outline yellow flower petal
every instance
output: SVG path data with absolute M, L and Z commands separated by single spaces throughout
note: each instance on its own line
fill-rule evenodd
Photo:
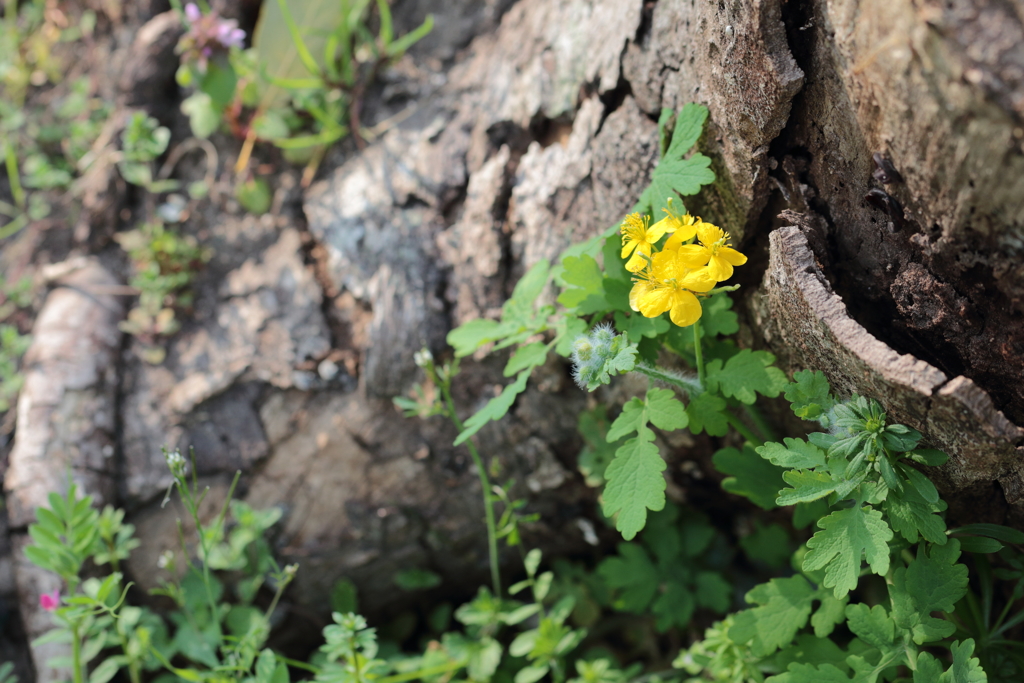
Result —
M 704 293 L 713 289 L 719 280 L 716 279 L 710 265 L 709 267 L 696 269 L 689 272 L 681 279 L 681 286 L 694 292 Z
M 688 214 L 681 220 L 677 219 L 671 215 L 662 220 L 674 222 L 674 231 L 665 244 L 664 250 L 673 250 L 677 249 L 696 235 L 697 226 L 700 222 L 699 218 L 694 218 Z
M 701 243 L 706 246 L 710 247 L 717 242 L 725 238 L 725 233 L 721 228 L 711 223 L 701 222 L 696 229 L 697 236 Z
M 647 231 L 647 241 L 653 244 L 663 237 L 667 233 L 674 232 L 677 228 L 675 220 L 670 216 L 651 225 Z
M 698 268 L 707 265 L 712 256 L 712 252 L 704 246 L 696 244 L 682 245 L 677 251 L 677 257 L 684 266 L 690 268 Z
M 670 309 L 673 303 L 673 292 L 670 288 L 664 287 L 652 288 L 638 298 L 639 312 L 644 316 L 650 318 L 656 317 Z
M 747 257 L 740 252 L 730 247 L 721 247 L 718 251 L 718 255 L 734 266 L 739 266 L 745 264 L 747 261 Z
M 647 260 L 643 258 L 642 254 L 650 257 L 652 249 L 651 244 L 644 242 L 636 244 L 636 250 L 624 266 L 630 272 L 638 272 L 647 266 Z
M 676 293 L 670 312 L 670 318 L 673 323 L 681 327 L 685 327 L 693 324 L 702 316 L 702 308 L 700 303 L 696 296 L 689 292 L 682 291 Z
M 636 312 L 640 312 L 639 303 L 639 299 L 649 291 L 650 285 L 644 281 L 636 281 L 630 291 L 629 298 L 629 303 L 632 310 Z
M 707 268 L 711 275 L 716 281 L 720 282 L 729 279 L 733 274 L 733 266 L 724 258 L 719 255 L 713 255 L 709 262 Z

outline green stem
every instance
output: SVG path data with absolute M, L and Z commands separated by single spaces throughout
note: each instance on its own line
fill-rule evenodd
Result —
M 700 330 L 700 319 L 693 323 L 695 359 L 696 368 L 698 373 L 698 377 L 701 387 L 705 387 L 705 371 L 702 352 L 702 348 Z
M 360 653 L 358 652 L 356 638 L 354 634 L 350 638 L 350 647 L 352 655 L 352 662 L 354 669 L 354 678 L 357 683 L 363 683 L 362 674 L 360 663 Z
M 456 662 L 432 667 L 415 671 L 403 673 L 377 679 L 375 683 L 402 683 L 413 680 L 435 676 L 462 668 L 466 665 L 460 662 Z
M 727 408 L 720 411 L 729 424 L 756 448 L 762 446 L 763 442 L 744 424 Z
M 274 611 L 284 591 L 292 580 L 290 578 L 286 580 L 279 580 L 277 589 L 271 603 L 265 613 L 265 618 L 268 624 L 270 623 L 270 618 Z
M 755 405 L 744 406 L 746 411 L 753 422 L 758 431 L 766 438 L 764 440 L 776 442 L 779 440 L 774 431 L 761 412 Z
M 465 442 L 475 464 L 480 480 L 485 508 L 485 516 L 487 529 L 489 558 L 493 590 L 496 597 L 501 598 L 501 583 L 498 562 L 497 533 L 494 511 L 494 501 L 489 480 L 482 460 L 471 439 Z M 464 429 L 461 421 L 457 415 L 448 383 L 440 380 L 435 374 L 434 378 L 441 390 L 448 410 L 449 416 L 457 431 L 461 433 Z
M 72 629 L 72 655 L 73 677 L 74 683 L 84 683 L 81 658 L 81 637 L 79 631 L 79 624 L 76 622 Z
M 20 178 L 16 151 L 13 144 L 7 136 L 4 137 L 5 159 L 5 163 L 11 194 L 14 201 L 18 208 L 24 211 L 26 207 L 25 193 L 20 182 Z
M 688 383 L 676 375 L 668 372 L 656 366 L 641 363 L 634 366 L 633 371 L 643 374 L 654 380 L 663 382 L 678 387 L 688 395 L 699 393 L 694 385 L 692 381 Z

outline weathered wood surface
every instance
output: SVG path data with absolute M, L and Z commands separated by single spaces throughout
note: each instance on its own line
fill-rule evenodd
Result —
M 286 510 L 275 544 L 285 560 L 302 562 L 295 597 L 325 610 L 322 595 L 341 575 L 357 578 L 368 610 L 385 609 L 400 599 L 391 582 L 397 560 L 438 570 L 453 586 L 484 574 L 485 553 L 476 480 L 448 425 L 403 420 L 387 401 L 420 379 L 411 356 L 425 344 L 441 354 L 447 330 L 477 316 L 493 316 L 524 269 L 607 227 L 632 205 L 656 165 L 659 110 L 693 101 L 708 104 L 712 117 L 699 148 L 712 157 L 718 182 L 688 207 L 731 231 L 752 261 L 739 271 L 744 343 L 771 348 L 789 368 L 820 365 L 846 392 L 871 393 L 955 457 L 941 475 L 946 497 L 955 502 L 959 487 L 987 486 L 995 521 L 1024 522 L 1024 479 L 1016 465 L 1024 420 L 1024 6 L 1019 0 L 894 3 L 881 0 L 657 0 L 401 0 L 393 5 L 399 30 L 413 28 L 429 11 L 438 14 L 437 29 L 366 99 L 364 123 L 393 122 L 362 150 L 351 144 L 328 156 L 317 183 L 303 195 L 294 172 L 281 173 L 269 216 L 244 216 L 224 192 L 196 209 L 184 227 L 216 252 L 199 279 L 194 314 L 168 343 L 167 362 L 153 368 L 126 354 L 91 359 L 121 377 L 118 502 L 131 507 L 144 541 L 130 567 L 135 579 L 152 579 L 158 552 L 172 543 L 175 511 L 156 505 L 168 477 L 159 448 L 196 446 L 201 477 L 217 485 L 241 468 L 247 499 Z M 482 451 L 495 454 L 544 518 L 534 537 L 564 550 L 585 544 L 576 522 L 594 497 L 571 469 L 576 450 L 575 414 L 585 401 L 563 366 L 552 362 L 517 402 L 508 419 L 479 432 Z M 172 70 L 150 59 L 165 53 L 174 27 L 166 17 L 141 30 L 153 12 L 127 13 L 98 75 L 111 100 L 156 89 Z M 123 257 L 106 240 L 128 199 L 109 166 L 86 186 L 87 205 L 71 244 L 115 262 Z M 498 360 L 466 364 L 456 398 L 467 415 L 503 384 Z M 0 259 L 46 264 L 61 226 L 27 229 Z M 20 533 L 31 516 L 30 480 L 11 466 L 12 520 Z M 157 113 L 182 142 L 188 124 L 174 102 Z M 78 426 L 54 424 L 48 443 L 76 443 Z M 874 153 L 888 159 L 901 176 L 875 175 Z M 791 229 L 775 234 L 769 271 L 769 232 L 800 224 L 811 252 Z M 207 173 L 186 160 L 179 169 L 187 182 Z M 232 140 L 224 136 L 220 173 L 233 161 Z M 692 444 L 679 442 L 677 457 L 693 457 Z M 16 429 L 32 435 L 30 414 Z
M 988 395 L 963 375 L 951 378 L 919 358 L 899 353 L 875 337 L 849 316 L 844 302 L 833 291 L 818 266 L 802 231 L 793 225 L 771 233 L 771 256 L 764 283 L 768 301 L 758 320 L 770 346 L 785 345 L 790 366 L 823 370 L 840 395 L 860 394 L 879 399 L 891 420 L 902 422 L 927 434 L 929 445 L 946 451 L 952 458 L 941 470 L 943 488 L 951 495 L 980 481 L 1000 480 L 1011 504 L 1020 500 L 1019 481 L 1024 468 L 1021 449 L 1017 446 L 1024 437 L 1024 431 L 1011 423 L 993 405 Z
M 60 587 L 60 578 L 31 564 L 22 552 L 30 540 L 23 529 L 35 519 L 34 508 L 45 505 L 50 492 L 66 493 L 70 481 L 74 481 L 82 495 L 92 495 L 98 505 L 114 502 L 115 472 L 114 466 L 118 354 L 121 336 L 116 324 L 124 317 L 123 296 L 114 296 L 121 287 L 115 277 L 93 258 L 80 258 L 50 268 L 57 277 L 32 329 L 32 342 L 24 358 L 25 382 L 17 402 L 17 429 L 4 482 L 6 509 L 10 525 L 18 531 L 13 538 L 13 567 L 20 611 L 28 637 L 34 640 L 52 627 L 52 616 L 41 609 L 38 596 Z M 70 677 L 70 669 L 45 665 L 50 658 L 70 655 L 70 643 L 32 644 L 32 657 L 36 665 L 37 682 L 60 681 Z

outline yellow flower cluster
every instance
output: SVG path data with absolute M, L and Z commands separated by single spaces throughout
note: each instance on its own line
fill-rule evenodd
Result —
M 633 286 L 630 293 L 630 308 L 651 319 L 669 310 L 671 322 L 680 326 L 689 326 L 698 320 L 703 311 L 696 295 L 708 293 L 717 283 L 732 277 L 733 267 L 746 263 L 747 257 L 731 247 L 729 235 L 719 227 L 687 214 L 680 218 L 666 210 L 666 217 L 650 226 L 649 217 L 635 213 L 626 217 L 621 227 L 622 241 L 622 258 L 629 258 L 625 266 L 633 275 Z M 654 245 L 667 234 L 671 234 L 661 251 L 655 252 Z M 698 243 L 690 243 L 696 236 Z

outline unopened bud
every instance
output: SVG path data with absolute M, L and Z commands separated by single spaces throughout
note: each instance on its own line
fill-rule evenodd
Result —
M 585 336 L 581 336 L 573 343 L 573 360 L 577 363 L 588 363 L 593 357 L 594 351 L 594 347 L 589 338 Z

